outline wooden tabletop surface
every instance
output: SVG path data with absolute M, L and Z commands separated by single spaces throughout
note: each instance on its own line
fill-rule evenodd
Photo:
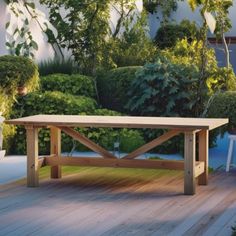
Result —
M 34 115 L 36 116 L 31 116 L 15 119 L 4 121 L 8 124 L 21 125 L 28 126 L 26 125 L 41 126 L 57 126 L 80 127 L 105 127 L 128 128 L 156 128 L 179 129 L 207 129 L 211 130 L 218 127 L 228 123 L 228 119 L 196 118 L 190 118 L 168 117 L 152 117 L 118 116 L 91 116 L 69 115 Z

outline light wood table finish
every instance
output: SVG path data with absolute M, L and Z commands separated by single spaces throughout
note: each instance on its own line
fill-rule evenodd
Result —
M 25 126 L 27 135 L 27 182 L 29 187 L 35 187 L 39 185 L 38 174 L 38 169 L 45 165 L 51 166 L 51 178 L 61 178 L 61 165 L 68 165 L 112 167 L 137 168 L 158 168 L 167 169 L 184 170 L 184 193 L 187 195 L 193 195 L 196 191 L 196 177 L 200 185 L 207 185 L 208 181 L 208 135 L 209 131 L 228 123 L 228 119 L 184 118 L 160 117 L 139 117 L 117 116 L 84 116 L 62 115 L 38 115 L 5 121 L 8 124 L 21 125 Z M 118 159 L 112 154 L 86 137 L 74 130 L 73 127 L 95 127 L 130 128 L 136 128 L 167 129 L 167 132 L 120 159 Z M 159 145 L 175 136 L 181 133 L 185 134 L 184 161 L 148 160 L 140 160 L 135 158 Z M 61 131 L 65 133 L 89 148 L 95 152 L 100 154 L 102 158 L 74 157 L 61 157 Z M 51 129 L 51 156 L 38 160 L 38 128 L 47 127 Z M 198 137 L 198 161 L 196 161 L 196 134 Z

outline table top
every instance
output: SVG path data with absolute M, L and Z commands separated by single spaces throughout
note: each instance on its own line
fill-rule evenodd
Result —
M 57 126 L 80 127 L 103 127 L 126 128 L 155 128 L 178 129 L 188 129 L 192 130 L 201 129 L 207 129 L 211 130 L 218 127 L 228 123 L 228 119 L 198 118 L 191 118 L 169 117 L 146 117 L 124 116 L 91 116 L 69 115 L 34 115 L 36 116 L 31 116 L 15 119 L 5 121 L 5 123 L 10 124 L 27 126 L 31 125 L 36 126 Z

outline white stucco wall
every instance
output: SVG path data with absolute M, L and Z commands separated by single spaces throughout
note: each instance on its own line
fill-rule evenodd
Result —
M 0 3 L 0 20 L 1 18 L 0 23 L 0 54 L 3 55 L 7 53 L 6 46 L 5 47 L 6 40 L 5 25 L 7 21 L 6 6 L 6 4 L 4 3 Z

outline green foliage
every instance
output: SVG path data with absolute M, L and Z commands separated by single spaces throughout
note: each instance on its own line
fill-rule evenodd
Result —
M 74 73 L 77 72 L 78 69 L 73 60 L 69 59 L 65 59 L 53 58 L 55 59 L 50 59 L 46 61 L 40 62 L 39 67 L 39 72 L 40 76 L 45 76 L 51 74 L 55 74 L 59 73 L 64 74 L 69 74 L 69 75 Z
M 172 12 L 177 10 L 178 5 L 177 0 L 144 0 L 143 3 L 144 3 L 144 7 L 149 13 L 153 14 L 159 10 L 160 8 L 162 15 L 163 19 L 163 23 L 167 23 L 169 20 Z
M 3 127 L 3 138 L 4 136 L 3 143 L 3 149 L 6 150 L 7 154 L 9 153 L 12 146 L 15 141 L 14 138 L 16 134 L 16 127 L 11 125 L 8 125 L 4 124 Z
M 154 40 L 156 44 L 160 49 L 171 48 L 175 46 L 176 46 L 177 42 L 182 39 L 187 38 L 188 42 L 190 42 L 197 37 L 198 33 L 199 35 L 198 29 L 195 23 L 187 20 L 183 20 L 180 24 L 172 23 L 165 24 L 161 26 L 158 30 Z
M 122 67 L 109 71 L 106 73 L 104 73 L 97 78 L 97 82 L 98 90 L 100 101 L 103 107 L 110 109 L 115 110 L 122 112 L 126 111 L 124 107 L 127 102 L 130 98 L 128 94 L 132 82 L 135 78 L 135 73 L 143 67 L 139 66 L 135 66 L 133 67 Z
M 101 61 L 103 57 L 102 53 L 106 44 L 106 38 L 109 33 L 109 28 L 110 6 L 109 8 L 110 1 L 104 0 L 97 1 L 93 0 L 88 3 L 80 0 L 76 1 L 66 0 L 40 0 L 40 3 L 45 4 L 49 9 L 49 15 L 50 21 L 57 30 L 57 34 L 56 38 L 53 34 L 48 35 L 50 40 L 58 43 L 63 48 L 67 48 L 71 50 L 76 62 L 78 62 L 81 69 L 89 73 L 93 74 L 96 67 Z M 64 17 L 61 9 L 70 9 Z
M 77 132 L 78 131 L 100 145 L 112 151 L 114 147 L 114 143 L 118 140 L 120 141 L 120 150 L 125 152 L 129 152 L 144 144 L 144 140 L 140 132 L 136 130 L 119 129 L 105 128 L 76 128 Z M 25 135 L 25 129 L 21 127 L 17 126 L 16 129 L 16 133 L 14 139 L 14 143 L 11 143 L 11 148 L 10 152 L 18 154 L 25 154 L 26 150 Z M 62 133 L 62 148 L 63 152 L 70 152 L 73 150 L 87 151 L 88 149 L 83 146 L 79 143 L 73 140 L 68 136 Z M 39 136 L 39 150 L 40 154 L 49 154 L 50 146 L 50 134 L 48 129 L 40 129 Z M 107 115 L 111 116 L 116 115 L 122 115 L 114 111 L 103 109 L 92 110 L 92 112 L 86 113 L 88 114 L 97 115 Z M 22 116 L 29 115 L 25 108 L 25 113 L 22 114 Z M 27 106 L 27 102 L 24 98 L 25 106 Z M 73 104 L 76 110 L 76 104 Z M 81 114 L 86 114 L 85 112 Z M 82 109 L 85 111 L 86 109 Z
M 173 62 L 173 63 L 190 65 L 194 64 L 195 65 L 201 70 L 202 66 L 202 54 L 203 42 L 195 39 L 190 42 L 186 39 L 178 40 L 174 48 L 163 50 L 161 51 L 161 55 L 163 55 Z M 216 68 L 218 68 L 214 49 L 210 48 L 206 48 L 205 54 L 204 55 L 206 59 L 206 65 L 204 65 L 207 72 L 208 73 Z
M 114 150 L 114 143 L 118 141 L 120 142 L 120 151 L 124 152 L 128 152 L 132 151 L 140 146 L 140 145 L 144 144 L 144 140 L 141 133 L 139 131 L 135 130 L 120 129 L 106 128 L 77 128 L 77 130 L 95 142 L 109 150 Z M 104 109 L 98 109 L 94 111 L 93 115 L 108 116 L 115 116 L 123 115 L 115 111 Z M 76 142 L 74 148 L 76 148 L 76 150 L 88 150 Z
M 206 41 L 207 43 L 207 30 L 209 26 L 205 14 L 206 12 L 212 14 L 216 21 L 216 26 L 214 30 L 214 33 L 218 39 L 221 38 L 224 46 L 224 48 L 226 65 L 229 69 L 230 65 L 230 56 L 229 49 L 227 43 L 225 39 L 225 32 L 228 32 L 232 26 L 231 21 L 229 17 L 229 10 L 233 5 L 233 0 L 223 0 L 225 1 L 219 0 L 212 1 L 206 0 L 188 0 L 189 4 L 192 9 L 192 10 L 201 9 L 199 10 L 203 19 L 203 24 L 201 28 L 201 37 L 204 43 L 202 49 L 202 65 L 206 64 L 205 60 L 204 59 L 205 53 L 204 53 L 207 46 Z
M 18 99 L 18 103 L 14 106 L 12 117 L 20 117 L 33 115 L 40 114 L 62 114 L 69 115 L 88 114 L 92 114 L 96 108 L 96 103 L 93 99 L 81 96 L 75 96 L 68 94 L 64 94 L 60 92 L 47 92 L 43 93 L 39 92 L 35 92 L 27 95 Z M 14 138 L 14 142 L 11 148 L 12 153 L 24 154 L 26 145 L 25 144 L 25 132 L 24 128 L 17 126 L 16 130 L 16 134 Z M 49 143 L 50 139 L 48 130 L 43 129 L 39 132 L 39 136 L 40 144 L 39 149 L 41 154 L 49 153 Z M 70 138 L 63 136 L 64 139 L 62 147 L 68 152 L 72 147 L 73 143 Z
M 12 56 L 9 55 L 5 56 L 1 56 L 0 59 L 0 79 L 1 89 L 4 90 L 6 94 L 10 94 L 13 96 L 17 93 L 16 89 L 18 88 L 16 87 L 26 86 L 28 90 L 29 91 L 33 91 L 37 89 L 38 87 L 39 81 L 38 72 L 38 68 L 33 61 L 25 57 L 17 56 Z
M 207 116 L 211 118 L 229 118 L 229 124 L 226 126 L 225 126 L 219 130 L 222 134 L 226 131 L 229 131 L 236 128 L 236 92 L 234 91 L 226 91 L 228 92 L 220 93 L 216 94 L 213 99 L 209 107 L 209 109 L 207 115 Z
M 163 50 L 158 54 L 165 57 L 173 63 L 181 65 L 181 64 L 190 65 L 188 66 L 195 65 L 198 69 L 198 85 L 195 91 L 198 102 L 198 108 L 196 109 L 195 116 L 201 116 L 204 109 L 205 104 L 209 97 L 216 92 L 220 91 L 235 90 L 236 86 L 236 79 L 233 70 L 230 68 L 219 68 L 216 59 L 214 50 L 210 48 L 204 48 L 204 62 L 203 59 L 202 49 L 203 47 L 203 42 L 201 41 L 193 40 L 192 42 L 188 42 L 186 38 L 182 40 L 177 42 L 176 46 L 168 50 L 169 49 Z
M 44 91 L 59 91 L 65 93 L 70 93 L 70 94 L 79 96 L 83 95 L 89 97 L 95 97 L 95 83 L 91 77 L 85 76 L 78 74 L 67 75 L 65 74 L 54 74 L 42 77 L 41 78 L 41 90 Z
M 78 63 L 80 71 L 84 74 L 92 75 L 96 75 L 98 69 L 106 67 L 110 69 L 120 65 L 136 65 L 143 64 L 145 60 L 149 60 L 151 55 L 153 55 L 152 51 L 153 47 L 148 37 L 144 35 L 144 29 L 140 26 L 144 24 L 147 29 L 147 15 L 139 17 L 136 10 L 135 0 L 130 1 L 124 0 L 115 1 L 111 0 L 102 0 L 85 2 L 81 0 L 75 1 L 68 0 L 64 1 L 60 0 L 41 0 L 40 2 L 46 5 L 49 9 L 50 22 L 54 25 L 58 33 L 56 37 L 51 31 L 48 37 L 51 43 L 55 42 L 62 48 L 70 49 L 77 64 Z M 110 27 L 110 12 L 111 8 L 115 9 L 117 16 L 117 23 L 112 31 Z M 131 37 L 135 37 L 136 41 L 131 43 L 127 41 L 127 34 L 125 37 L 125 32 Z M 65 17 L 61 9 L 69 9 L 68 13 Z M 138 42 L 138 37 L 140 37 Z M 124 57 L 129 56 L 129 58 Z
M 122 129 L 120 132 L 119 136 L 120 144 L 120 149 L 121 151 L 129 153 L 133 151 L 139 147 L 145 144 L 145 141 L 142 135 L 139 131 L 135 130 L 126 129 Z
M 222 67 L 218 67 L 213 71 L 212 72 L 207 80 L 207 86 L 209 90 L 210 94 L 212 94 L 217 91 L 223 91 L 232 90 L 232 91 L 236 90 L 236 77 L 232 68 Z
M 198 70 L 195 66 L 180 64 L 175 64 L 165 58 L 159 58 L 155 64 L 148 64 L 146 65 L 136 73 L 136 79 L 131 83 L 130 90 L 130 97 L 127 107 L 133 115 L 173 117 L 194 117 L 198 106 L 199 106 L 199 101 L 196 96 L 196 91 L 198 84 Z M 178 136 L 161 145 L 154 150 L 163 153 L 174 153 L 183 151 L 183 138 Z M 152 131 L 148 130 L 143 130 L 144 136 L 147 141 L 151 140 L 164 133 L 163 130 Z
M 133 114 L 139 115 L 158 116 L 195 116 L 193 111 L 198 102 L 195 96 L 195 90 L 197 82 L 198 71 L 195 66 L 173 64 L 165 58 L 161 58 L 154 64 L 148 64 L 136 73 L 136 78 L 131 85 L 130 98 L 127 106 Z
M 77 115 L 85 112 L 89 114 L 93 112 L 97 106 L 96 101 L 91 98 L 86 97 L 82 96 L 74 96 L 69 94 L 65 94 L 57 91 L 46 91 L 45 93 L 37 92 L 31 93 L 23 97 L 18 99 L 18 102 L 15 107 L 13 111 L 16 110 L 16 113 L 13 115 L 16 117 L 26 116 L 40 114 L 52 114 Z
M 0 115 L 1 115 L 8 118 L 14 101 L 12 96 L 8 95 L 4 90 L 0 89 Z
M 136 22 L 132 24 L 132 22 L 128 23 L 127 24 L 125 32 L 121 36 L 117 38 L 111 38 L 109 42 L 110 43 L 111 51 L 110 55 L 112 62 L 116 67 L 145 65 L 145 63 L 154 61 L 155 56 L 157 52 L 155 46 L 148 35 L 148 27 L 146 14 L 143 12 L 139 17 L 137 16 Z
M 223 0 L 225 1 L 219 0 L 210 1 L 208 0 L 188 0 L 189 4 L 192 9 L 192 10 L 196 10 L 197 7 L 200 7 L 201 14 L 205 21 L 203 14 L 205 11 L 213 13 L 214 16 L 216 20 L 216 27 L 215 32 L 216 36 L 220 38 L 222 37 L 222 33 L 229 31 L 232 26 L 231 23 L 229 16 L 228 18 L 229 13 L 229 9 L 233 6 L 233 0 Z

